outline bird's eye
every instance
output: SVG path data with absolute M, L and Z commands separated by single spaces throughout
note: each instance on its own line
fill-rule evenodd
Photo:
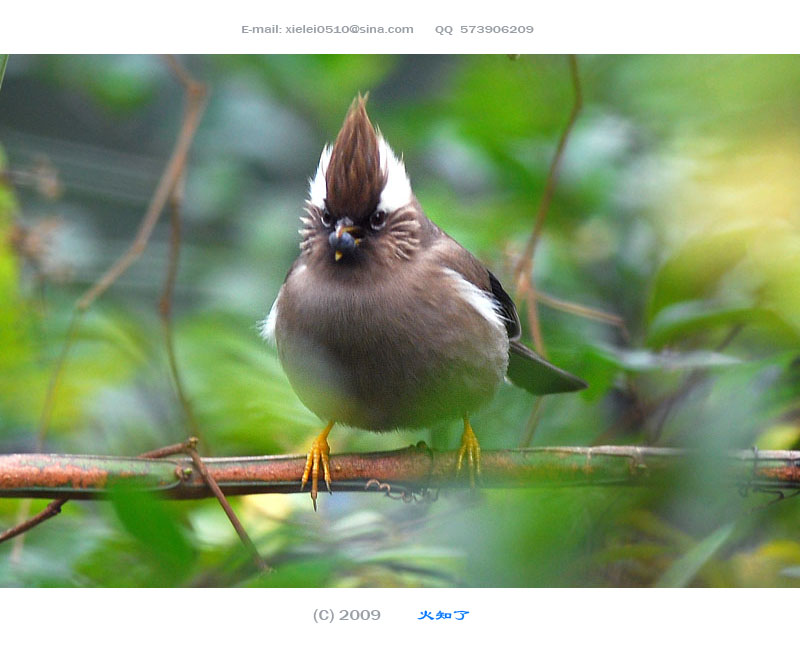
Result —
M 327 209 L 323 211 L 320 219 L 323 226 L 327 228 L 331 227 L 333 223 L 333 220 L 329 211 Z
M 370 227 L 374 230 L 379 230 L 383 228 L 385 224 L 386 216 L 386 212 L 381 210 L 377 210 L 370 218 Z

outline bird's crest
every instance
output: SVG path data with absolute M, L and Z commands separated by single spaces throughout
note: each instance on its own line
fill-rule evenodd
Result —
M 374 212 L 379 202 L 381 193 L 386 184 L 386 173 L 381 168 L 378 138 L 366 112 L 365 99 L 359 95 L 352 104 L 334 144 L 325 176 L 327 189 L 326 206 L 331 213 L 337 216 L 348 216 L 356 220 Z
M 372 125 L 366 111 L 366 97 L 359 95 L 353 101 L 333 146 L 327 146 L 323 151 L 315 177 L 310 180 L 309 202 L 321 209 L 327 209 L 337 217 L 347 216 L 355 220 L 366 217 L 378 209 L 390 213 L 408 204 L 413 198 L 409 181 L 402 161 L 397 158 L 380 133 Z

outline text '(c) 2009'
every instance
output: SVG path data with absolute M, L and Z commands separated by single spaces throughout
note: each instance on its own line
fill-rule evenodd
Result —
M 342 609 L 338 610 L 330 609 L 315 609 L 313 615 L 314 623 L 331 623 L 335 621 L 354 621 L 358 622 L 379 620 L 381 616 L 381 611 L 376 609 L 369 610 L 367 609 Z

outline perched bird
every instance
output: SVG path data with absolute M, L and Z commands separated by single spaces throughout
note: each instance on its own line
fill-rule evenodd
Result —
M 329 444 L 326 440 L 335 422 L 374 431 L 428 426 L 444 420 L 463 418 L 464 426 L 456 472 L 460 472 L 466 457 L 472 485 L 480 467 L 480 448 L 468 417 L 490 400 L 505 377 L 535 395 L 584 389 L 585 382 L 553 365 L 520 343 L 520 322 L 513 302 L 492 273 L 426 216 L 413 193 L 404 165 L 368 119 L 364 97 L 355 98 L 333 146 L 325 146 L 310 186 L 301 232 L 300 254 L 291 267 L 262 328 L 262 335 L 276 344 L 280 362 L 300 400 L 327 424 L 310 449 L 301 481 L 301 490 L 311 477 L 311 495 L 315 509 L 320 469 L 330 492 Z

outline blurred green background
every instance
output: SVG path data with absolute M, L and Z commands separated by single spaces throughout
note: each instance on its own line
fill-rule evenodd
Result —
M 793 449 L 800 432 L 800 56 L 582 56 L 578 58 L 584 105 L 567 146 L 553 202 L 535 258 L 536 289 L 573 306 L 539 308 L 547 356 L 591 384 L 582 394 L 547 397 L 541 404 L 533 445 L 644 444 L 701 448 L 713 457 L 730 448 Z M 210 101 L 191 152 L 183 213 L 184 228 L 174 310 L 177 356 L 208 455 L 304 454 L 321 423 L 297 401 L 275 357 L 257 332 L 298 249 L 298 217 L 322 146 L 334 138 L 352 97 L 368 90 L 370 116 L 405 160 L 416 193 L 430 217 L 492 268 L 511 291 L 513 267 L 529 235 L 553 152 L 572 105 L 572 83 L 566 56 L 194 56 L 181 59 L 195 77 L 211 85 Z M 109 502 L 68 504 L 63 514 L 26 535 L 24 546 L 0 545 L 0 586 L 646 586 L 650 585 L 791 586 L 800 584 L 800 498 L 763 506 L 777 495 L 740 493 L 702 466 L 659 488 L 579 488 L 440 492 L 438 499 L 408 504 L 373 494 L 323 494 L 316 514 L 307 494 L 239 497 L 231 501 L 275 573 L 258 576 L 216 501 L 166 503 L 124 494 Z M 46 388 L 76 300 L 129 246 L 174 142 L 182 116 L 182 91 L 162 59 L 149 56 L 19 56 L 10 57 L 0 93 L 0 453 L 33 451 Z M 187 438 L 188 432 L 171 383 L 156 305 L 166 274 L 168 219 L 162 218 L 144 255 L 92 308 L 83 321 L 60 387 L 44 449 L 64 453 L 133 455 Z M 492 403 L 472 423 L 484 449 L 516 447 L 531 434 L 532 397 L 505 385 Z M 376 435 L 337 427 L 331 438 L 332 452 L 393 449 L 424 439 L 438 448 L 456 448 L 461 423 L 431 431 Z M 0 500 L 0 529 L 15 524 L 21 501 Z M 585 317 L 578 306 L 617 315 L 625 328 Z

